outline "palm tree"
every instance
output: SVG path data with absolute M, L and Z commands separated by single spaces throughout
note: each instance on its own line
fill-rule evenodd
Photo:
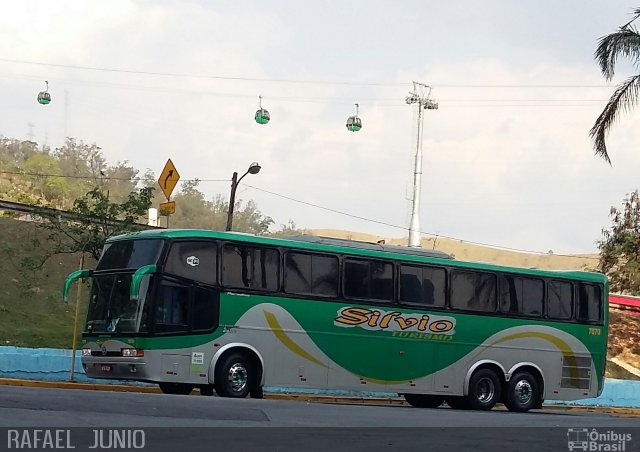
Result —
M 600 38 L 594 55 L 606 80 L 610 81 L 614 75 L 617 58 L 621 55 L 630 59 L 636 69 L 640 69 L 640 34 L 636 28 L 632 26 L 633 22 L 640 17 L 640 8 L 635 8 L 633 12 L 633 19 L 615 32 Z M 620 112 L 630 110 L 640 99 L 640 74 L 636 74 L 619 84 L 602 112 L 597 119 L 590 131 L 590 137 L 592 137 L 595 154 L 603 158 L 606 162 L 611 163 L 606 147 L 605 138 L 610 128 L 617 118 Z

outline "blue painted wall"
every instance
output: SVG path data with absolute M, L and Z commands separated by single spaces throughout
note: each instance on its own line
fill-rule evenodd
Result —
M 12 378 L 51 381 L 69 381 L 72 354 L 71 350 L 41 348 L 37 349 L 8 346 L 0 346 L 0 378 Z M 640 381 L 631 381 L 611 379 L 606 379 L 602 395 L 598 398 L 564 402 L 560 401 L 549 401 L 546 403 L 586 406 L 602 406 L 640 408 Z M 333 395 L 375 396 L 384 397 L 397 395 L 393 393 L 342 391 L 327 391 L 292 388 L 265 388 L 266 392 L 284 393 L 328 394 Z M 97 380 L 87 378 L 81 365 L 81 350 L 77 350 L 75 364 L 75 380 L 79 382 L 88 382 L 106 384 L 115 384 L 124 382 L 109 380 Z M 129 384 L 137 384 L 130 382 L 125 382 Z

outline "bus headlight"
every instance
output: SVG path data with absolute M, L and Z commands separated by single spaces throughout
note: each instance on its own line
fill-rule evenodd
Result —
M 144 350 L 132 348 L 123 348 L 122 350 L 121 348 L 122 356 L 125 357 L 143 357 L 144 355 Z
M 91 348 L 83 348 L 82 351 L 82 356 L 91 356 Z

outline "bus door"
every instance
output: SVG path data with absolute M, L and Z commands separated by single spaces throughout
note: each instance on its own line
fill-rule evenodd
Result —
M 199 383 L 207 384 L 207 377 L 208 365 L 213 356 L 213 349 L 208 345 L 207 334 L 212 332 L 218 326 L 220 298 L 218 290 L 196 284 L 190 284 L 173 278 L 163 277 L 158 286 L 155 309 L 155 333 L 157 337 L 166 336 L 166 345 L 161 348 L 161 379 L 165 381 Z M 192 336 L 202 336 L 201 340 L 196 339 Z

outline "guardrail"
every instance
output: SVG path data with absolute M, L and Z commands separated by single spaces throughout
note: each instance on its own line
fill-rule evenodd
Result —
M 76 213 L 48 207 L 36 206 L 14 202 L 12 201 L 0 200 L 0 211 L 7 211 L 11 212 L 26 213 L 36 217 L 40 213 L 53 216 L 57 216 L 61 218 L 72 220 L 84 219 L 97 224 L 102 224 L 106 222 L 103 218 L 82 216 Z M 137 225 L 148 229 L 166 229 L 163 227 L 150 225 L 141 223 L 137 223 Z M 107 224 L 120 224 L 124 222 L 116 221 L 108 221 Z

